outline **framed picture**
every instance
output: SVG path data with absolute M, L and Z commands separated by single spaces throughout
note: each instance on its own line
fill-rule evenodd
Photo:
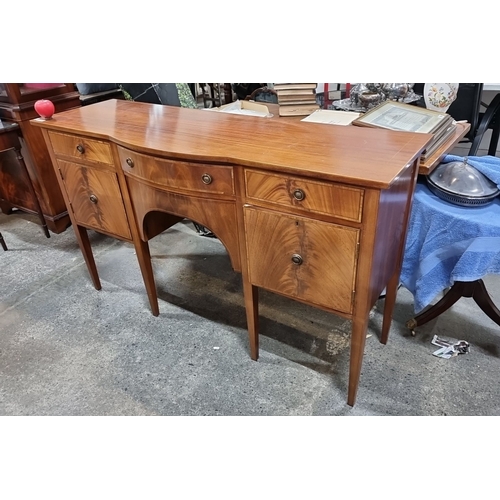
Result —
M 393 101 L 386 101 L 372 109 L 352 122 L 352 125 L 380 128 L 402 131 L 425 133 L 433 133 L 445 124 L 450 122 L 452 119 L 450 115 L 420 107 Z

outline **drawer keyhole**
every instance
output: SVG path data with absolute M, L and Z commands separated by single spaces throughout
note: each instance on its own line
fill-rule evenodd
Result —
M 304 191 L 300 189 L 296 189 L 293 193 L 293 197 L 297 200 L 300 201 L 304 200 L 305 196 L 305 195 Z
M 92 193 L 89 198 L 92 203 L 96 204 L 98 202 L 98 198 L 94 195 Z
M 127 163 L 129 167 L 133 168 L 134 166 L 134 160 L 133 162 L 132 158 L 128 157 L 126 160 L 126 164 Z
M 83 145 L 79 144 L 76 147 L 77 151 L 81 154 L 84 154 L 85 153 L 85 149 Z
M 211 184 L 213 179 L 212 178 L 209 174 L 205 173 L 206 174 L 203 174 L 201 178 L 203 183 L 209 185 L 207 184 Z
M 300 265 L 304 262 L 303 261 L 302 257 L 298 254 L 293 254 L 291 258 L 291 260 L 294 264 L 299 265 Z

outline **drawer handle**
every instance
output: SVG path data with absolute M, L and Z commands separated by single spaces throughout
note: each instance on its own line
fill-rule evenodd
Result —
M 126 160 L 126 164 L 127 163 L 129 167 L 133 168 L 134 166 L 134 160 L 133 162 L 132 158 L 128 157 Z
M 96 204 L 98 202 L 98 198 L 94 195 L 92 193 L 89 198 L 92 203 Z
M 84 146 L 80 144 L 79 143 L 76 147 L 77 151 L 81 154 L 84 154 L 85 150 Z
M 300 189 L 296 189 L 293 193 L 293 197 L 297 200 L 300 201 L 304 200 L 305 196 L 305 195 L 304 191 Z
M 213 179 L 212 178 L 210 175 L 205 173 L 206 174 L 203 174 L 201 178 L 203 183 L 209 185 L 207 184 L 211 184 Z
M 291 260 L 294 264 L 299 265 L 300 265 L 304 262 L 303 261 L 302 257 L 298 254 L 293 254 L 291 258 Z

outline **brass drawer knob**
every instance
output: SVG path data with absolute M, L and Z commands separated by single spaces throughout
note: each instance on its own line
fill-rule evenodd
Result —
M 134 160 L 133 162 L 132 158 L 128 157 L 126 160 L 126 164 L 127 163 L 129 167 L 133 168 L 134 166 Z
M 302 257 L 298 254 L 293 254 L 291 258 L 291 260 L 294 264 L 299 265 L 300 265 L 304 262 L 303 261 Z
M 81 154 L 84 154 L 85 153 L 85 149 L 83 145 L 79 144 L 76 147 L 77 151 Z
M 293 193 L 293 197 L 297 200 L 300 201 L 304 200 L 305 196 L 305 195 L 304 191 L 300 189 L 296 189 Z
M 94 195 L 92 193 L 89 198 L 92 203 L 96 204 L 98 202 L 98 198 Z
M 201 178 L 203 183 L 209 185 L 207 184 L 211 184 L 213 179 L 212 178 L 209 174 L 205 173 L 206 174 L 203 174 Z

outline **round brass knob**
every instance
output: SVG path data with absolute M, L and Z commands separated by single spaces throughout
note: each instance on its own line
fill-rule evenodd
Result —
M 305 195 L 304 191 L 300 189 L 296 189 L 293 193 L 293 197 L 297 200 L 300 201 L 304 200 L 305 196 Z
M 89 198 L 92 203 L 96 204 L 98 202 L 98 198 L 94 195 L 92 193 Z
M 79 143 L 76 147 L 77 151 L 81 154 L 84 154 L 85 150 L 84 146 L 80 144 Z
M 134 166 L 134 160 L 133 162 L 132 158 L 128 157 L 126 160 L 126 164 L 127 163 L 129 167 L 133 168 Z
M 211 176 L 209 174 L 205 173 L 206 174 L 203 174 L 201 178 L 203 183 L 209 185 L 207 184 L 211 184 L 212 180 L 213 180 Z
M 291 258 L 292 262 L 297 265 L 301 265 L 303 262 L 303 261 L 302 257 L 298 254 L 293 254 Z

